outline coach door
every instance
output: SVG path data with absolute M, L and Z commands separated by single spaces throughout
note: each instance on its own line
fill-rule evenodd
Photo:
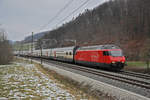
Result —
M 103 63 L 107 63 L 108 61 L 109 52 L 107 51 L 103 51 Z

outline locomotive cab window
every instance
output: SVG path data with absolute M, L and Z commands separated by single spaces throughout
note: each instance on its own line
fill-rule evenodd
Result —
M 109 56 L 109 52 L 107 51 L 103 51 L 103 56 Z
M 123 55 L 122 51 L 110 51 L 111 56 L 116 57 L 123 56 Z

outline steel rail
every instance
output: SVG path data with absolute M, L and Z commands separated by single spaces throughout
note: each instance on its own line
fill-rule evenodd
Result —
M 139 78 L 147 79 L 150 80 L 150 75 L 146 74 L 139 73 L 135 72 L 127 71 L 122 71 L 119 73 L 132 76 Z
M 108 73 L 103 72 L 99 70 L 97 71 L 90 68 L 87 68 L 82 66 L 74 65 L 74 66 L 71 64 L 68 65 L 72 65 L 70 66 L 64 66 L 66 67 L 74 69 L 85 72 L 100 76 L 101 76 L 115 80 L 116 80 L 130 84 L 138 86 L 143 88 L 150 89 L 150 83 L 138 80 L 129 78 L 122 76 L 112 74 L 107 72 Z M 59 62 L 59 63 L 67 65 L 65 64 L 67 64 L 69 63 L 67 63 Z M 49 62 L 49 60 L 46 61 Z M 56 62 L 55 60 L 54 62 Z
M 56 66 L 57 64 L 60 65 L 60 64 L 63 65 L 61 64 L 66 65 L 64 66 L 70 68 L 84 72 L 91 73 L 91 74 L 100 76 L 105 77 L 110 79 L 115 80 L 126 83 L 133 85 L 137 85 L 136 86 L 148 89 L 150 89 L 150 83 L 134 79 L 128 78 L 124 76 L 120 76 L 118 75 L 120 74 L 116 75 L 106 72 L 103 71 L 103 72 L 99 70 L 97 71 L 91 68 L 89 68 L 85 67 L 72 64 L 62 62 L 58 61 L 44 59 L 43 61 L 47 62 L 48 63 L 55 63 Z M 37 57 L 36 60 L 39 60 Z M 70 66 L 65 66 L 68 65 Z

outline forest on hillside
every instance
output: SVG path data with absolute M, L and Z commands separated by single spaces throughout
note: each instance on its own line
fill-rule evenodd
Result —
M 69 22 L 64 24 L 60 27 L 51 31 L 50 31 L 42 38 L 47 39 L 56 39 L 57 41 L 57 47 L 68 46 L 75 45 L 72 43 L 64 40 L 69 39 L 75 40 L 77 41 L 77 45 L 83 46 L 84 45 L 110 44 L 114 44 L 119 46 L 123 49 L 124 53 L 128 60 L 142 60 L 147 59 L 150 55 L 150 4 L 150 0 L 110 0 L 91 10 L 87 10 L 76 18 L 72 19 L 73 20 Z M 55 46 L 50 44 L 48 48 L 53 47 Z
M 8 64 L 12 61 L 13 57 L 12 49 L 11 45 L 10 45 L 8 40 L 7 39 L 5 32 L 5 30 L 4 29 L 0 29 L 0 65 L 7 64 Z

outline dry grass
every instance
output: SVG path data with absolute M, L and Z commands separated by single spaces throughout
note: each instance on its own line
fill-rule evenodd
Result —
M 125 66 L 124 70 L 136 72 L 143 73 L 150 74 L 150 65 L 148 69 L 147 66 L 146 62 L 140 61 L 128 61 L 127 64 L 129 66 Z
M 78 82 L 71 79 L 67 77 L 65 77 L 52 70 L 50 70 L 44 67 L 40 64 L 34 62 L 35 65 L 38 69 L 40 71 L 49 77 L 50 79 L 55 81 L 56 83 L 60 84 L 62 84 L 58 86 L 64 89 L 69 91 L 68 92 L 75 96 L 76 99 L 78 100 L 82 99 L 80 98 L 87 100 L 85 99 L 92 100 L 115 100 L 115 97 L 112 97 L 107 94 L 105 94 L 102 92 L 98 90 L 93 90 L 91 86 L 90 85 L 86 85 L 83 83 L 78 83 Z M 31 63 L 31 61 L 22 59 L 14 58 L 18 61 L 16 62 L 22 62 Z
M 90 85 L 84 85 L 84 83 L 79 83 L 67 77 L 65 77 L 61 75 L 60 75 L 56 72 L 43 67 L 42 65 L 35 63 L 36 67 L 42 72 L 50 77 L 50 79 L 54 80 L 57 83 L 64 84 L 60 87 L 65 89 L 67 90 L 73 95 L 78 99 L 76 100 L 82 99 L 80 98 L 91 100 L 115 100 L 115 98 L 108 95 L 109 94 L 105 94 L 102 92 L 97 90 L 93 90 Z

